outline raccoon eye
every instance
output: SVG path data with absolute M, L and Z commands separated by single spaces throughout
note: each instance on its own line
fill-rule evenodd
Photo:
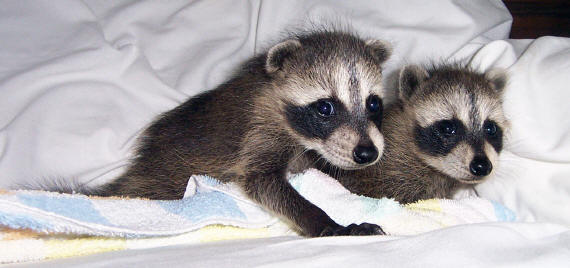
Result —
M 370 113 L 377 113 L 381 111 L 382 109 L 382 103 L 380 98 L 376 95 L 372 95 L 367 98 L 366 105 L 367 108 Z
M 330 116 L 334 114 L 334 106 L 332 102 L 328 100 L 320 100 L 316 102 L 315 107 L 316 111 L 321 115 L 324 116 Z
M 490 121 L 486 121 L 483 126 L 485 133 L 490 136 L 494 136 L 497 132 L 497 126 L 494 122 Z
M 440 133 L 446 136 L 450 136 L 455 134 L 457 128 L 454 122 L 449 120 L 444 120 L 439 122 L 437 128 L 439 132 Z

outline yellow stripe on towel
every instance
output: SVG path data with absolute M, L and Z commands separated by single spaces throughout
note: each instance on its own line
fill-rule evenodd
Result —
M 421 210 L 419 211 L 426 210 L 438 212 L 442 212 L 443 211 L 440 200 L 434 199 L 430 199 L 426 200 L 420 200 L 414 203 L 407 204 L 404 206 L 408 209 L 413 210 Z
M 259 238 L 272 236 L 268 228 L 249 229 L 230 226 L 216 225 L 210 225 L 212 226 L 207 226 L 196 231 L 196 234 L 200 242 L 206 242 L 226 240 Z
M 119 238 L 109 238 L 87 237 L 86 238 L 68 239 L 50 239 L 45 242 L 45 248 L 46 252 L 45 257 L 48 259 L 52 259 L 68 257 L 85 255 L 110 251 L 121 250 L 126 249 L 126 243 L 125 239 Z

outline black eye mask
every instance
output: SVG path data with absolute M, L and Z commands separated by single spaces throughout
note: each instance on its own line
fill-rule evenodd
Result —
M 437 156 L 441 156 L 446 155 L 452 151 L 459 142 L 465 139 L 465 127 L 461 121 L 455 118 L 450 120 L 444 120 L 438 121 L 429 126 L 425 127 L 416 126 L 414 131 L 415 135 L 415 141 L 420 150 L 430 155 Z
M 440 156 L 447 155 L 460 142 L 465 140 L 473 146 L 482 147 L 482 139 L 487 140 L 493 147 L 498 154 L 502 149 L 503 130 L 493 121 L 489 120 L 485 121 L 480 133 L 472 134 L 467 135 L 466 129 L 462 122 L 455 118 L 450 120 L 440 120 L 427 127 L 423 128 L 418 125 L 414 129 L 415 137 L 415 141 L 420 150 L 432 156 Z M 474 148 L 477 150 L 482 150 L 482 148 Z
M 381 127 L 383 111 L 383 107 L 382 100 L 379 96 L 375 95 L 371 95 L 367 98 L 366 103 L 366 108 L 369 114 L 370 114 L 369 119 L 373 122 L 374 122 L 378 129 L 382 128 Z
M 485 138 L 493 147 L 497 153 L 500 153 L 502 149 L 503 145 L 503 130 L 497 125 L 495 121 L 489 119 L 485 120 L 485 121 L 483 125 L 483 131 Z
M 300 134 L 306 137 L 311 138 L 327 139 L 342 123 L 341 118 L 346 118 L 347 111 L 343 104 L 339 101 L 331 98 L 332 99 L 322 99 L 305 106 L 287 105 L 286 110 L 286 117 L 291 128 Z

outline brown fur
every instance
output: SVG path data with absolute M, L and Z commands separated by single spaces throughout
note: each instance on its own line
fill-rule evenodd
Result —
M 425 70 L 419 67 L 411 66 L 402 72 L 400 79 L 400 99 L 388 108 L 382 126 L 385 142 L 384 154 L 376 165 L 356 171 L 340 171 L 339 181 L 352 192 L 376 198 L 389 197 L 403 203 L 408 203 L 423 199 L 438 198 L 450 198 L 459 188 L 480 182 L 485 178 L 475 177 L 462 177 L 450 171 L 446 174 L 442 170 L 460 170 L 461 158 L 472 156 L 472 146 L 463 141 L 456 148 L 469 148 L 455 156 L 451 156 L 443 161 L 441 166 L 434 166 L 433 163 L 439 161 L 437 157 L 424 153 L 418 146 L 415 129 L 425 118 L 447 117 L 446 110 L 452 111 L 450 116 L 459 117 L 467 113 L 469 122 L 461 121 L 466 124 L 468 135 L 479 135 L 482 122 L 487 118 L 491 118 L 504 128 L 509 124 L 504 120 L 501 104 L 501 91 L 507 81 L 504 74 L 492 72 L 481 74 L 460 66 L 438 66 L 428 74 Z M 454 91 L 460 95 L 475 96 L 480 107 L 466 111 L 467 107 L 459 107 L 454 102 Z M 486 154 L 499 154 L 500 148 L 496 153 L 494 149 Z M 329 170 L 330 175 L 339 171 Z M 496 165 L 496 157 L 490 160 Z M 405 81 L 411 77 L 412 81 Z M 477 116 L 485 118 L 472 118 Z
M 157 199 L 177 199 L 182 197 L 189 177 L 195 174 L 205 174 L 221 180 L 237 182 L 247 195 L 278 215 L 292 222 L 306 236 L 381 234 L 383 230 L 378 226 L 369 224 L 353 225 L 342 227 L 329 218 L 323 211 L 302 197 L 290 186 L 285 176 L 290 167 L 303 165 L 304 157 L 298 157 L 306 151 L 315 149 L 306 147 L 319 141 L 299 135 L 292 127 L 285 115 L 285 109 L 292 104 L 298 105 L 315 95 L 341 89 L 335 84 L 338 80 L 328 68 L 338 65 L 341 60 L 358 61 L 378 77 L 375 83 L 380 84 L 381 63 L 386 60 L 389 52 L 381 41 L 368 44 L 350 34 L 325 31 L 296 36 L 271 48 L 268 54 L 257 56 L 242 66 L 241 71 L 228 81 L 215 89 L 192 98 L 176 108 L 164 114 L 143 133 L 136 156 L 126 173 L 100 191 L 100 195 L 119 195 Z

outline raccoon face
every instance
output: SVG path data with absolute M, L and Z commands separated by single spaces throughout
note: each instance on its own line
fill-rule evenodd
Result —
M 506 82 L 505 74 L 494 71 L 483 74 L 475 73 L 464 68 L 452 67 L 441 67 L 432 71 L 428 72 L 418 67 L 412 66 L 404 69 L 401 74 L 400 87 L 406 113 L 414 119 L 414 125 L 411 133 L 417 150 L 417 155 L 427 164 L 445 174 L 463 183 L 479 183 L 487 176 L 492 173 L 497 164 L 498 155 L 501 151 L 503 146 L 504 132 L 507 122 L 503 114 L 501 99 L 501 94 Z
M 364 41 L 350 35 L 325 33 L 321 36 L 309 38 L 301 37 L 297 40 L 286 41 L 271 49 L 268 55 L 268 70 L 276 70 L 271 74 L 276 77 L 277 93 L 282 101 L 282 112 L 290 133 L 308 150 L 314 150 L 327 162 L 341 169 L 358 169 L 376 163 L 383 153 L 384 143 L 383 135 L 379 131 L 381 125 L 383 108 L 382 104 L 381 65 L 388 56 L 389 50 L 382 41 Z M 278 64 L 272 64 L 271 59 L 278 60 L 275 56 L 279 57 Z
M 328 162 L 342 169 L 358 169 L 375 163 L 382 154 L 384 146 L 384 139 L 379 130 L 381 122 L 382 112 L 381 98 L 377 95 L 372 93 L 367 99 L 370 104 L 366 107 L 362 104 L 358 111 L 351 110 L 336 96 L 315 101 L 308 104 L 299 106 L 290 104 L 286 109 L 286 117 L 293 131 L 301 135 L 300 142 L 308 149 L 315 150 Z

